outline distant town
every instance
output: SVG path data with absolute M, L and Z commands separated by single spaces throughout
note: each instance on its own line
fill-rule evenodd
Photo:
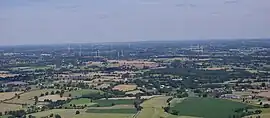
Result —
M 270 40 L 256 39 L 252 40 L 215 40 L 181 41 L 158 41 L 154 42 L 146 41 L 142 42 L 79 44 L 16 46 L 0 46 L 0 117 L 7 118 L 104 118 L 108 117 L 113 118 L 270 118 Z

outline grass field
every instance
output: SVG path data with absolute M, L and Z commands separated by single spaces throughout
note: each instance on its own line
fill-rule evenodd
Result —
M 128 109 L 89 109 L 85 112 L 90 113 L 114 113 L 129 114 L 135 114 L 137 112 L 135 108 L 130 108 Z
M 178 103 L 171 108 L 171 111 L 176 110 L 174 111 L 178 111 L 180 116 L 191 116 L 209 118 L 228 118 L 229 115 L 237 114 L 234 111 L 235 109 L 240 108 L 244 108 L 248 106 L 248 105 L 237 102 L 226 100 L 210 98 L 188 98 L 182 101 L 183 102 Z
M 270 109 L 268 108 L 263 108 L 259 110 L 262 110 L 262 112 L 263 113 L 259 114 L 260 118 L 270 118 Z M 255 117 L 259 115 L 257 115 L 252 115 L 251 114 L 252 118 L 257 118 Z M 250 118 L 250 116 L 246 116 L 243 118 Z
M 76 115 L 75 113 L 77 110 L 75 109 L 55 109 L 51 110 L 42 112 L 35 113 L 30 115 L 36 116 L 38 118 L 46 116 L 48 116 L 53 113 L 53 114 L 57 114 L 61 115 L 62 118 L 133 118 L 131 117 L 135 114 L 126 114 L 110 113 L 88 113 L 84 111 L 86 110 L 79 110 L 77 111 L 81 111 L 79 112 L 81 113 Z
M 78 99 L 74 99 L 72 100 L 68 103 L 62 106 L 66 107 L 70 107 L 70 104 L 73 104 L 71 105 L 75 104 L 77 106 L 85 106 L 83 105 L 91 106 L 96 104 L 98 103 L 95 103 L 91 102 L 91 100 L 87 98 L 82 98 Z
M 142 110 L 138 115 L 137 118 L 179 118 L 176 116 L 174 116 L 165 112 L 164 111 L 162 107 L 168 106 L 166 102 L 169 97 L 167 96 L 163 96 L 161 97 L 157 97 L 147 100 L 143 103 L 142 104 L 143 109 Z
M 0 112 L 4 113 L 6 111 L 14 110 L 18 110 L 22 108 L 22 106 L 20 105 L 8 104 L 0 103 Z
M 84 95 L 92 94 L 101 93 L 105 93 L 99 90 L 85 89 L 80 89 L 82 90 L 78 90 L 69 92 L 65 92 L 64 95 L 64 96 L 68 97 L 69 95 L 70 93 L 71 95 L 71 97 L 80 97 Z
M 134 100 L 94 100 L 93 103 L 97 103 L 91 106 L 92 107 L 96 107 L 98 105 L 101 107 L 108 107 L 113 105 L 111 104 L 120 105 L 133 105 L 134 104 Z

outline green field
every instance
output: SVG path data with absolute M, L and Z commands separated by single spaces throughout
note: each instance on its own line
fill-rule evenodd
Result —
M 128 109 L 89 109 L 85 112 L 90 113 L 115 113 L 120 114 L 118 113 L 125 114 L 135 114 L 137 112 L 136 109 L 132 108 Z
M 70 93 L 71 95 L 71 97 L 80 97 L 84 95 L 94 94 L 103 93 L 105 92 L 99 90 L 85 89 L 80 89 L 82 90 L 78 90 L 69 92 L 65 92 L 64 95 L 65 96 L 69 96 Z
M 173 106 L 170 110 L 171 111 L 178 111 L 178 115 L 183 116 L 191 116 L 209 118 L 228 118 L 228 117 L 233 115 L 237 113 L 233 111 L 236 110 L 236 109 L 248 107 L 248 105 L 237 102 L 227 100 L 210 98 L 187 98 L 181 102 L 174 105 Z
M 111 104 L 120 105 L 133 105 L 134 101 L 135 100 L 94 100 L 93 103 L 98 103 L 91 106 L 92 107 L 97 107 L 99 104 L 99 107 L 108 107 L 113 105 Z
M 91 100 L 87 98 L 79 98 L 81 99 L 76 99 L 72 100 L 69 104 L 74 104 L 78 105 L 83 104 L 87 104 L 91 102 Z
M 71 105 L 75 104 L 77 106 L 84 106 L 85 105 L 90 106 L 95 104 L 97 103 L 92 103 L 90 99 L 86 98 L 81 98 L 77 99 L 74 99 L 72 100 L 68 103 L 62 106 L 66 107 L 70 107 L 70 104 L 73 104 Z

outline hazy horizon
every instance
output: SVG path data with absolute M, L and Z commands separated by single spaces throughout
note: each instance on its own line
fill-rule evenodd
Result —
M 0 45 L 14 45 L 53 44 L 107 42 L 123 42 L 146 41 L 170 41 L 183 40 L 216 39 L 257 39 L 261 38 L 266 39 L 270 38 L 270 13 L 270 1 L 268 0 L 178 0 L 112 0 L 36 0 L 0 0 Z

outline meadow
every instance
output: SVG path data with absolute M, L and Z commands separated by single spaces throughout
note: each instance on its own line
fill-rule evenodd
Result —
M 69 97 L 69 94 L 71 94 L 71 97 L 75 98 L 76 97 L 81 97 L 85 95 L 96 94 L 101 93 L 105 93 L 99 90 L 86 89 L 82 89 L 80 90 L 79 90 L 67 92 L 64 93 L 64 96 Z
M 134 101 L 135 100 L 129 99 L 125 100 L 126 99 L 121 100 L 93 100 L 93 103 L 97 103 L 91 106 L 92 107 L 98 107 L 96 106 L 103 107 L 108 107 L 113 105 L 111 104 L 118 105 L 133 105 Z
M 251 107 L 247 105 L 239 102 L 236 102 L 228 100 L 211 98 L 187 98 L 181 102 L 174 105 L 172 106 L 170 110 L 171 112 L 176 111 L 178 112 L 178 115 L 183 116 L 191 116 L 209 118 L 228 118 L 228 117 L 233 115 L 237 115 L 237 113 L 235 111 L 236 109 L 249 107 Z

